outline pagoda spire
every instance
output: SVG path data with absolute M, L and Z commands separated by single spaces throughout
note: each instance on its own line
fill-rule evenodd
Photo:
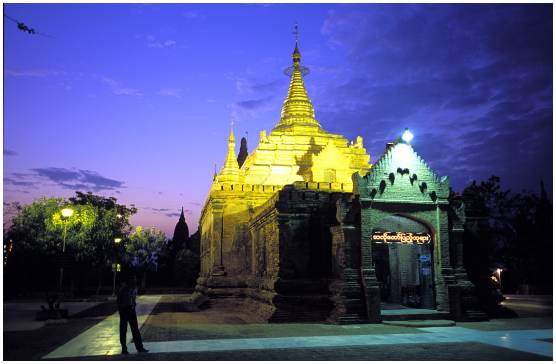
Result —
M 222 169 L 218 178 L 218 182 L 234 182 L 238 181 L 239 173 L 239 168 L 235 153 L 235 138 L 233 132 L 233 122 L 232 120 L 230 132 L 228 140 L 228 151 L 227 156 Z
M 315 118 L 315 114 L 313 106 L 305 88 L 302 76 L 308 74 L 309 70 L 305 67 L 301 67 L 301 56 L 298 45 L 298 29 L 296 23 L 294 28 L 295 40 L 295 45 L 292 57 L 293 65 L 286 70 L 287 74 L 291 73 L 291 78 L 288 93 L 282 107 L 281 114 L 281 118 L 276 127 L 278 129 L 286 128 L 291 126 L 300 125 L 317 127 L 321 126 Z
M 174 234 L 172 239 L 172 243 L 175 250 L 176 251 L 184 247 L 187 247 L 187 242 L 189 238 L 189 232 L 187 224 L 185 220 L 183 207 L 182 205 L 181 213 L 178 221 L 175 227 Z

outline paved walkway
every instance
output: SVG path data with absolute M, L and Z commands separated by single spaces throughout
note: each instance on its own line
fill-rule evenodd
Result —
M 323 336 L 305 335 L 298 331 L 298 336 L 278 337 L 224 338 L 199 339 L 194 337 L 190 341 L 177 338 L 173 340 L 165 334 L 161 336 L 162 341 L 149 341 L 144 344 L 150 351 L 149 355 L 176 355 L 182 354 L 197 355 L 207 353 L 244 352 L 260 352 L 289 349 L 314 350 L 329 350 L 340 347 L 352 350 L 359 350 L 358 348 L 373 348 L 408 345 L 451 345 L 465 343 L 462 350 L 471 345 L 511 350 L 552 358 L 553 329 L 527 329 L 521 330 L 507 329 L 502 326 L 487 330 L 458 326 L 450 327 L 432 327 L 415 329 L 411 332 L 399 333 L 373 333 L 342 335 L 335 333 Z M 105 357 L 112 358 L 121 352 L 118 329 L 118 316 L 117 312 L 42 358 L 45 359 L 78 358 L 89 357 Z M 140 296 L 137 309 L 139 325 L 143 326 L 147 318 L 160 300 L 162 296 Z M 131 334 L 128 329 L 128 337 L 131 342 Z M 135 349 L 129 344 L 130 351 Z M 352 328 L 356 326 L 345 326 L 345 328 Z M 162 313 L 157 312 L 155 318 Z
M 275 338 L 237 339 L 211 340 L 199 340 L 152 342 L 145 344 L 152 353 L 179 352 L 208 352 L 238 350 L 253 350 L 276 349 L 334 347 L 368 346 L 385 345 L 420 344 L 452 343 L 475 342 L 551 357 L 552 353 L 552 343 L 538 340 L 552 338 L 552 330 L 530 330 L 496 331 L 485 332 L 481 331 L 456 327 L 422 328 L 423 333 L 417 334 L 358 335 L 323 336 Z
M 87 330 L 65 344 L 43 357 L 43 359 L 52 359 L 104 355 L 115 355 L 121 353 L 121 346 L 119 342 L 119 314 L 115 313 L 96 325 Z M 137 300 L 137 314 L 139 327 L 142 326 L 162 296 L 139 296 Z M 132 335 L 128 325 L 127 339 L 130 344 Z M 134 345 L 127 345 L 131 353 L 135 350 Z
M 3 331 L 25 331 L 37 329 L 45 325 L 45 321 L 37 321 L 35 318 L 37 312 L 41 310 L 41 305 L 48 306 L 44 300 L 40 301 L 16 301 L 4 302 L 3 307 Z M 70 302 L 62 302 L 62 308 L 68 309 L 68 315 L 73 315 L 99 304 L 103 302 Z

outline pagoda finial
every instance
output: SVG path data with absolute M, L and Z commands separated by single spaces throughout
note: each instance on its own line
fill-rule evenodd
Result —
M 294 67 L 299 68 L 300 64 L 300 52 L 298 46 L 298 37 L 299 33 L 298 28 L 298 24 L 296 20 L 294 27 L 294 31 L 293 33 L 295 36 L 295 46 L 294 51 L 292 56 L 294 64 Z
M 297 22 L 295 22 L 293 34 L 295 35 L 295 47 L 292 55 L 293 65 L 287 68 L 284 73 L 291 77 L 288 93 L 282 107 L 280 120 L 276 125 L 275 129 L 279 129 L 290 128 L 300 126 L 318 128 L 320 129 L 320 125 L 316 119 L 313 106 L 305 88 L 303 81 L 303 77 L 309 73 L 309 69 L 300 65 L 300 60 L 301 56 L 298 46 L 298 41 L 299 31 Z

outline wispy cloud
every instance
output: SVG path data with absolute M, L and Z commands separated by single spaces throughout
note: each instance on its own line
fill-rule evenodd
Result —
M 151 211 L 156 214 L 160 214 L 164 215 L 168 217 L 178 217 L 182 214 L 180 209 L 170 208 L 162 208 L 144 207 L 140 207 L 143 209 Z M 184 209 L 184 214 L 191 215 L 192 215 L 193 211 L 189 209 Z
M 552 93 L 551 58 L 552 50 L 550 5 L 455 5 L 451 6 L 429 5 L 380 5 L 376 4 L 329 12 L 320 32 L 326 38 L 330 47 L 344 51 L 349 57 L 345 68 L 355 72 L 344 72 L 343 77 L 331 79 L 324 88 L 318 105 L 319 117 L 333 128 L 350 119 L 349 130 L 336 130 L 345 133 L 362 133 L 372 157 L 380 155 L 384 144 L 394 138 L 405 127 L 413 128 L 417 133 L 414 144 L 417 150 L 439 173 L 449 175 L 455 189 L 460 190 L 470 177 L 480 180 L 496 173 L 509 183 L 517 186 L 536 185 L 541 178 L 551 179 L 551 170 L 547 172 L 546 166 L 552 166 Z
M 269 104 L 269 103 L 272 99 L 272 97 L 264 97 L 266 98 L 245 100 L 237 102 L 235 104 L 238 108 L 246 110 L 253 110 L 258 109 L 265 106 Z
M 89 170 L 49 167 L 47 168 L 39 168 L 31 169 L 32 174 L 16 173 L 12 174 L 11 177 L 6 178 L 10 184 L 24 186 L 33 186 L 45 180 L 49 181 L 65 189 L 93 191 L 96 192 L 106 190 L 110 190 L 114 191 L 120 188 L 125 188 L 124 182 L 105 177 L 94 171 Z
M 264 98 L 253 99 L 249 99 L 236 102 L 230 105 L 231 117 L 235 119 L 254 118 L 261 112 L 267 109 L 271 106 L 271 101 L 275 98 L 272 96 L 262 97 Z
M 199 11 L 187 11 L 183 13 L 183 15 L 184 17 L 190 20 L 205 20 L 206 18 L 206 16 L 202 13 Z
M 41 69 L 5 69 L 4 72 L 5 75 L 16 77 L 44 77 L 53 76 L 64 75 L 67 73 L 59 70 Z
M 182 97 L 182 89 L 180 88 L 163 88 L 156 93 L 161 96 L 173 97 L 178 98 L 178 99 Z
M 29 180 L 25 180 L 20 178 L 8 177 L 4 177 L 4 183 L 7 185 L 20 186 L 25 187 L 29 187 L 38 185 L 38 182 L 33 181 Z
M 117 95 L 130 96 L 140 98 L 144 95 L 139 89 L 128 87 L 123 86 L 121 83 L 109 77 L 101 76 L 100 79 L 101 82 L 106 85 L 109 86 L 113 94 Z
M 271 92 L 275 92 L 280 89 L 284 82 L 282 80 L 278 79 L 266 82 L 258 82 L 244 78 L 237 78 L 235 84 L 236 82 L 236 88 L 238 92 L 243 93 L 258 93 L 262 92 L 266 93 Z
M 3 155 L 6 156 L 17 156 L 18 154 L 18 153 L 12 150 L 5 148 L 3 150 Z
M 147 42 L 147 46 L 150 48 L 168 48 L 175 47 L 178 43 L 174 40 L 169 39 L 165 40 L 158 40 L 152 35 L 148 35 L 146 38 Z

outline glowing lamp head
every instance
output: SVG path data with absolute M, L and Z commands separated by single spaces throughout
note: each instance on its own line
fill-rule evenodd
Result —
M 74 212 L 73 209 L 69 208 L 65 208 L 63 209 L 62 209 L 61 213 L 64 218 L 68 218 L 72 216 Z
M 401 137 L 404 142 L 408 144 L 411 142 L 414 136 L 410 131 L 406 128 L 404 132 Z
M 117 245 L 119 243 L 123 240 L 120 238 L 115 238 L 114 241 Z

